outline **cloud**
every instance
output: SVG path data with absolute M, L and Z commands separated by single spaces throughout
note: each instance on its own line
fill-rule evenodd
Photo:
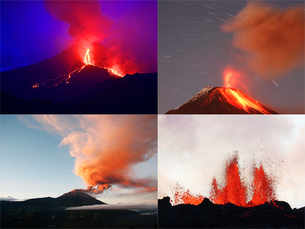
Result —
M 305 19 L 303 4 L 292 7 L 281 9 L 265 3 L 250 1 L 245 8 L 241 10 L 238 14 L 222 26 L 223 31 L 233 33 L 233 46 L 244 52 L 247 62 L 251 69 L 266 79 L 273 79 L 282 75 L 294 69 L 304 65 L 304 25 Z
M 130 188 L 135 189 L 135 193 L 150 192 L 155 192 L 157 188 L 157 183 L 155 179 L 151 177 L 137 177 L 132 170 L 135 165 L 147 161 L 156 154 L 157 124 L 156 117 L 151 115 L 92 115 L 70 116 L 60 116 L 41 115 L 32 117 L 40 123 L 43 129 L 56 133 L 62 137 L 60 145 L 69 147 L 70 155 L 75 158 L 75 167 L 74 172 L 83 179 L 87 186 L 86 190 L 95 193 L 100 193 L 114 185 L 124 188 Z

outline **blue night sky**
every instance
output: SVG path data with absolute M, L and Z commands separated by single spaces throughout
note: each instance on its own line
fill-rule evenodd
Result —
M 37 121 L 38 116 L 34 117 L 29 115 L 18 116 L 8 115 L 1 115 L 0 120 L 0 124 L 1 128 L 0 133 L 1 164 L 0 169 L 0 199 L 10 197 L 21 200 L 25 199 L 41 197 L 56 197 L 74 189 L 80 189 L 87 188 L 82 178 L 74 174 L 74 170 L 75 158 L 71 157 L 69 151 L 69 147 L 65 145 L 59 145 L 64 137 L 55 131 L 51 131 L 41 123 Z M 156 199 L 156 192 L 139 194 L 133 194 L 133 188 L 127 189 L 114 185 L 112 189 L 104 192 L 96 197 L 107 203 L 120 203 L 153 204 Z M 139 178 L 144 177 L 149 177 L 156 178 L 156 169 L 157 158 L 156 155 L 147 161 L 141 162 L 135 165 L 132 169 L 132 173 L 137 174 Z M 78 117 L 66 116 L 59 117 L 64 119 L 66 125 L 72 128 L 78 128 L 76 122 Z
M 70 46 L 73 41 L 73 37 L 68 34 L 69 24 L 54 17 L 46 10 L 43 0 L 35 1 L 9 1 L 5 0 L 0 2 L 1 14 L 1 45 L 0 50 L 1 56 L 0 71 L 8 70 L 36 63 L 56 55 Z M 138 33 L 132 33 L 133 41 L 126 41 L 133 45 L 138 42 L 139 47 L 137 51 L 144 55 L 143 58 L 148 62 L 156 62 L 157 52 L 157 8 L 156 1 L 152 0 L 150 1 L 99 1 L 103 15 L 110 19 L 114 25 L 114 30 L 118 27 L 120 19 Z M 135 18 L 137 18 L 136 23 L 129 23 Z M 153 69 L 148 69 L 156 72 L 156 65 Z

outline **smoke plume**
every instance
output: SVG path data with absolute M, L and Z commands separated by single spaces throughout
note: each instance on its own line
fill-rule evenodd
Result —
M 45 7 L 51 15 L 61 21 L 66 22 L 69 26 L 69 34 L 73 37 L 74 44 L 77 48 L 81 60 L 87 49 L 90 48 L 96 65 L 103 67 L 115 67 L 119 66 L 120 70 L 126 74 L 131 74 L 137 72 L 151 72 L 156 71 L 156 41 L 153 37 L 156 27 L 151 15 L 155 16 L 155 10 L 153 2 L 142 2 L 124 3 L 117 1 L 67 1 L 63 2 L 57 1 L 51 1 L 45 0 Z M 118 10 L 120 15 L 113 18 L 108 15 Z M 108 14 L 103 11 L 108 8 Z
M 100 115 L 98 116 L 73 116 L 75 122 L 70 123 L 64 122 L 65 117 L 59 116 L 35 116 L 35 119 L 49 129 L 62 136 L 61 145 L 65 145 L 69 147 L 71 156 L 75 158 L 75 174 L 81 177 L 87 185 L 86 191 L 93 193 L 100 193 L 109 188 L 113 185 L 117 185 L 124 188 L 134 188 L 139 192 L 151 192 L 156 191 L 156 180 L 152 178 L 137 178 L 132 169 L 135 164 L 149 160 L 156 152 L 156 144 L 157 128 L 156 117 L 145 115 L 138 116 L 134 115 L 125 116 L 121 115 L 115 116 Z
M 282 75 L 304 64 L 304 10 L 303 5 L 282 9 L 263 3 L 255 2 L 251 2 L 232 19 L 223 25 L 222 28 L 225 32 L 233 32 L 233 46 L 242 51 L 246 54 L 248 64 L 251 69 L 266 79 L 273 79 Z

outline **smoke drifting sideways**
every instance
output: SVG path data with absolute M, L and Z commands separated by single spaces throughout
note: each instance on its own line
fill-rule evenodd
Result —
M 81 60 L 88 48 L 91 50 L 96 65 L 109 68 L 114 67 L 119 68 L 125 74 L 132 74 L 136 72 L 155 72 L 157 68 L 156 66 L 157 60 L 157 33 L 156 29 L 157 17 L 155 1 L 122 3 L 118 1 L 109 2 L 97 1 L 68 1 L 64 2 L 54 1 L 45 1 L 45 7 L 51 15 L 60 20 L 69 24 L 69 33 L 72 37 L 74 41 L 73 45 L 77 47 L 78 54 Z M 108 10 L 108 14 L 112 14 L 116 11 L 120 11 L 120 16 L 111 19 L 106 13 L 103 6 Z
M 75 158 L 75 166 L 74 171 L 76 175 L 80 176 L 87 185 L 87 189 L 80 190 L 94 194 L 98 194 L 114 185 L 124 188 L 134 188 L 136 193 L 148 193 L 157 191 L 157 183 L 153 176 L 145 178 L 138 178 L 133 172 L 133 167 L 139 163 L 147 161 L 156 154 L 157 124 L 156 116 L 144 115 L 139 116 L 133 115 L 123 116 L 125 115 L 115 116 L 102 115 L 96 116 L 70 116 L 67 121 L 67 117 L 57 116 L 40 115 L 34 117 L 45 129 L 50 130 L 61 136 L 62 138 L 60 145 L 69 147 L 71 156 Z
M 223 31 L 233 33 L 233 46 L 245 53 L 248 66 L 256 73 L 266 79 L 273 79 L 281 77 L 293 69 L 304 66 L 304 26 L 305 18 L 303 5 L 299 5 L 283 9 L 261 2 L 249 2 L 238 14 L 222 26 Z

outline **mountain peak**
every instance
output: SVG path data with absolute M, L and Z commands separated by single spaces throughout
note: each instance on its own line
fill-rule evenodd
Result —
M 203 89 L 188 101 L 179 107 L 175 109 L 171 110 L 166 113 L 170 114 L 275 114 L 276 112 L 249 96 L 240 90 L 234 88 L 224 87 L 208 87 Z
M 58 197 L 57 200 L 60 201 L 61 205 L 66 206 L 77 206 L 86 205 L 103 204 L 107 204 L 101 201 L 100 201 L 88 194 L 83 191 L 79 190 L 73 190 L 71 191 L 66 193 Z

